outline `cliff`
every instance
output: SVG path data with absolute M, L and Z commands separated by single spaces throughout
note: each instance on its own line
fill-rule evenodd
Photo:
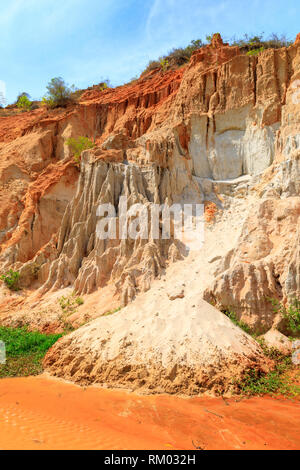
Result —
M 7 324 L 28 324 L 45 330 L 63 328 L 63 322 L 57 299 L 75 290 L 78 295 L 86 295 L 85 304 L 69 315 L 68 323 L 77 326 L 118 306 L 127 306 L 120 315 L 119 329 L 136 334 L 130 321 L 134 308 L 156 313 L 151 299 L 155 292 L 154 279 L 163 279 L 177 265 L 175 277 L 180 282 L 180 272 L 187 261 L 190 271 L 184 281 L 186 291 L 198 296 L 181 309 L 186 312 L 203 297 L 221 311 L 232 310 L 252 327 L 262 333 L 276 327 L 286 333 L 286 326 L 267 299 L 274 298 L 284 303 L 300 294 L 299 216 L 300 212 L 300 98 L 297 86 L 300 78 L 300 41 L 287 48 L 265 50 L 256 57 L 242 54 L 239 48 L 226 45 L 216 35 L 211 44 L 196 51 L 187 66 L 165 72 L 157 69 L 126 86 L 100 91 L 94 88 L 83 93 L 78 103 L 62 110 L 37 110 L 19 115 L 0 118 L 0 157 L 1 203 L 0 208 L 1 272 L 12 268 L 20 272 L 23 291 L 11 295 L 3 287 L 0 299 L 0 322 Z M 206 208 L 205 245 L 191 258 L 186 246 L 176 240 L 99 240 L 96 236 L 98 204 L 111 203 L 118 213 L 121 196 L 126 196 L 130 207 L 136 203 L 148 205 L 168 203 L 204 203 Z M 80 329 L 59 343 L 51 352 L 47 363 L 53 372 L 71 378 L 81 369 L 72 348 L 79 347 L 90 351 L 91 331 L 109 328 L 107 319 L 101 318 L 84 329 Z M 83 152 L 79 170 L 66 143 L 68 137 L 89 136 L 97 146 Z M 228 335 L 228 344 L 244 344 L 244 356 L 261 363 L 260 353 L 252 343 L 250 350 L 242 338 Z M 220 344 L 218 365 L 209 357 L 205 365 L 217 367 L 231 363 L 233 352 L 225 360 L 225 346 Z M 91 370 L 100 359 L 89 353 L 83 370 Z M 201 304 L 198 317 L 210 316 L 209 306 Z M 216 346 L 216 337 L 211 337 L 206 347 L 212 352 Z M 99 345 L 117 340 L 111 331 L 109 339 L 99 338 Z M 127 352 L 117 367 L 121 370 L 132 353 Z M 172 369 L 180 361 L 176 355 L 165 369 Z M 144 381 L 150 389 L 157 380 L 157 370 L 154 379 Z M 108 353 L 105 349 L 100 368 L 105 368 Z M 93 380 L 104 381 L 103 374 L 95 372 Z M 159 363 L 162 352 L 158 351 L 151 360 Z M 169 300 L 163 308 L 164 312 L 175 307 Z M 209 327 L 202 322 L 202 334 L 207 336 Z M 134 369 L 145 370 L 145 358 Z M 73 358 L 69 366 L 62 366 L 68 355 Z M 198 326 L 194 317 L 189 327 Z M 152 328 L 141 320 L 142 328 Z M 81 379 L 90 380 L 80 372 Z

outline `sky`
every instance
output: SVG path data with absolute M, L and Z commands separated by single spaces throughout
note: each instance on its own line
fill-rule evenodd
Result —
M 173 48 L 187 45 L 193 39 L 202 39 L 215 32 L 220 32 L 224 39 L 263 32 L 267 35 L 273 32 L 286 34 L 290 39 L 294 39 L 299 31 L 300 4 L 299 0 L 46 0 L 0 0 L 0 92 L 6 92 L 7 103 L 12 103 L 20 92 L 28 92 L 32 99 L 40 99 L 45 93 L 47 84 L 51 78 L 61 76 L 70 85 L 74 84 L 78 88 L 84 88 L 108 79 L 115 86 L 125 83 L 140 74 L 149 61 L 165 54 Z

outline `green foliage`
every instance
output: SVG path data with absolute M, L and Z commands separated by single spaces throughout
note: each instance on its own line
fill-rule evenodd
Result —
M 70 315 L 76 311 L 77 307 L 84 304 L 84 300 L 80 297 L 76 297 L 76 296 L 75 292 L 73 294 L 67 297 L 63 296 L 58 299 L 58 301 L 62 310 L 64 314 Z
M 42 101 L 44 105 L 45 105 L 49 108 L 53 108 L 66 106 L 67 103 L 71 101 L 71 96 L 76 90 L 73 84 L 70 88 L 61 77 L 57 77 L 52 79 L 47 86 L 47 94 L 43 97 Z
M 18 96 L 16 104 L 19 109 L 22 109 L 28 111 L 31 109 L 32 103 L 29 98 L 29 96 L 26 92 L 22 93 Z
M 66 143 L 70 148 L 74 155 L 75 162 L 79 164 L 81 152 L 87 149 L 93 148 L 95 144 L 87 137 L 79 136 L 81 137 L 75 138 L 69 138 L 66 142 Z
M 269 348 L 265 346 L 264 341 L 258 340 L 266 356 L 275 361 L 275 366 L 273 370 L 267 373 L 265 373 L 257 369 L 247 369 L 242 379 L 237 382 L 236 383 L 241 393 L 247 395 L 260 395 L 269 394 L 284 395 L 288 397 L 297 396 L 300 394 L 300 386 L 294 383 L 289 373 L 293 370 L 293 364 L 290 356 L 286 356 L 276 349 L 274 348 Z
M 103 91 L 109 88 L 110 88 L 110 81 L 108 79 L 98 84 L 97 88 L 99 91 Z
M 250 36 L 246 33 L 242 38 L 236 39 L 234 37 L 231 41 L 231 45 L 239 46 L 244 52 L 259 51 L 259 52 L 247 55 L 255 55 L 265 49 L 274 48 L 289 47 L 293 42 L 289 40 L 283 35 L 280 36 L 274 33 L 271 34 L 268 38 L 264 38 L 264 33 L 261 34 Z
M 20 273 L 11 269 L 8 272 L 0 277 L 1 279 L 6 285 L 9 289 L 15 291 L 19 290 L 19 284 L 18 286 Z
M 251 329 L 249 325 L 242 321 L 238 320 L 238 319 L 236 315 L 233 311 L 224 311 L 223 313 L 237 326 L 247 333 L 247 334 L 251 335 Z
M 37 331 L 28 331 L 28 327 L 15 328 L 0 326 L 0 340 L 5 343 L 6 350 L 6 354 L 12 356 L 16 356 L 31 353 L 45 353 L 61 336 L 60 334 L 50 335 L 46 335 L 41 333 Z
M 18 328 L 13 328 L 0 326 L 0 340 L 5 343 L 6 353 L 6 364 L 0 366 L 0 377 L 37 375 L 42 372 L 42 361 L 47 351 L 62 335 L 46 335 L 36 331 L 31 333 L 26 327 Z
M 267 300 L 272 303 L 274 312 L 276 313 L 280 313 L 285 320 L 287 324 L 290 331 L 296 334 L 300 333 L 300 300 L 296 298 L 292 299 L 287 307 L 282 304 L 276 299 L 268 299 Z
M 80 297 L 76 297 L 78 298 L 75 298 L 75 301 L 78 306 L 79 304 L 79 306 L 84 304 L 84 300 Z
M 169 62 L 167 58 L 161 58 L 160 60 L 160 64 L 162 69 L 164 72 L 168 69 L 169 65 Z
M 178 67 L 183 65 L 189 61 L 191 56 L 194 51 L 202 47 L 204 44 L 200 38 L 196 40 L 192 40 L 190 44 L 184 48 L 175 48 L 170 51 L 167 55 L 161 57 L 157 60 L 150 61 L 147 67 L 143 73 L 147 73 L 157 68 L 161 68 L 164 71 L 171 67 Z

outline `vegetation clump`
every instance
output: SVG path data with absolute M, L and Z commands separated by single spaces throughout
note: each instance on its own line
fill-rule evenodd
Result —
M 261 53 L 263 50 L 272 48 L 275 49 L 283 47 L 289 47 L 293 43 L 284 35 L 279 36 L 277 33 L 273 33 L 267 38 L 264 37 L 264 33 L 256 35 L 250 35 L 246 34 L 241 38 L 236 39 L 235 37 L 228 41 L 229 45 L 233 46 L 237 46 L 240 48 L 241 52 L 250 56 L 255 56 Z M 206 40 L 202 41 L 201 39 L 193 40 L 191 42 L 188 46 L 181 48 L 176 48 L 172 50 L 167 54 L 161 57 L 157 60 L 151 60 L 142 74 L 143 75 L 153 70 L 158 69 L 165 71 L 170 68 L 176 68 L 183 65 L 189 61 L 194 51 L 211 43 L 214 34 L 206 35 Z M 221 37 L 220 33 L 214 33 L 219 35 Z
M 82 151 L 93 148 L 96 145 L 87 137 L 81 136 L 77 138 L 69 138 L 66 142 L 66 143 L 69 147 L 74 155 L 74 159 L 76 163 L 80 163 L 80 158 Z
M 6 356 L 6 364 L 0 364 L 0 377 L 10 377 L 36 375 L 40 374 L 42 371 L 42 361 L 47 351 L 62 335 L 58 334 L 50 335 L 46 335 L 36 331 L 29 331 L 27 327 L 15 328 L 0 326 L 0 340 L 5 344 Z
M 292 45 L 292 41 L 288 40 L 286 36 L 284 35 L 279 36 L 278 34 L 272 33 L 268 38 L 264 38 L 264 33 L 261 34 L 250 36 L 246 33 L 242 38 L 236 39 L 234 38 L 230 41 L 230 45 L 234 46 L 238 46 L 243 52 L 247 53 L 253 51 L 257 51 L 262 52 L 263 50 L 272 48 L 275 49 L 284 47 L 288 47 Z M 251 54 L 255 56 L 255 53 Z
M 65 334 L 66 333 L 68 333 L 74 330 L 74 328 L 69 320 L 69 317 L 77 311 L 78 307 L 84 304 L 84 300 L 80 297 L 76 296 L 76 292 L 73 292 L 70 296 L 66 297 L 67 296 L 63 296 L 58 299 L 58 302 L 61 308 L 62 312 L 59 319 L 62 324 L 63 324 Z
M 13 291 L 17 291 L 20 289 L 19 286 L 19 282 L 20 274 L 18 271 L 14 271 L 11 269 L 5 274 L 1 275 L 1 279 L 6 285 L 9 289 Z
M 293 334 L 298 335 L 300 332 L 300 299 L 294 298 L 289 302 L 288 306 L 285 306 L 275 299 L 267 299 L 272 303 L 273 307 L 275 313 L 280 313 L 285 320 L 288 328 Z
M 110 88 L 110 82 L 107 78 L 107 80 L 105 80 L 97 85 L 98 92 L 99 91 L 103 91 L 109 88 Z
M 266 346 L 264 339 L 258 337 L 257 333 L 253 332 L 248 324 L 238 319 L 235 313 L 230 311 L 223 312 L 229 317 L 234 324 L 250 335 L 260 344 L 265 356 L 274 361 L 274 368 L 270 371 L 266 373 L 260 369 L 250 368 L 245 371 L 242 378 L 233 382 L 239 392 L 243 395 L 251 396 L 252 395 L 259 395 L 270 394 L 283 395 L 289 397 L 300 396 L 300 386 L 295 383 L 297 379 L 293 378 L 293 373 L 295 370 L 291 355 L 284 354 L 275 348 L 270 348 Z M 298 383 L 300 378 L 300 373 L 297 368 L 296 373 L 298 377 Z
M 122 309 L 122 307 L 118 307 L 118 308 L 111 310 L 103 314 L 102 316 L 109 316 L 114 314 L 118 312 Z
M 42 101 L 45 106 L 49 108 L 65 107 L 68 103 L 72 101 L 72 95 L 76 90 L 73 84 L 70 88 L 61 77 L 58 77 L 51 79 L 47 86 L 47 94 L 43 97 Z
M 159 68 L 164 71 L 172 67 L 179 67 L 183 65 L 189 61 L 194 51 L 202 47 L 204 44 L 200 38 L 196 40 L 192 40 L 190 44 L 184 48 L 175 48 L 170 51 L 167 55 L 161 57 L 157 60 L 150 61 L 147 67 L 144 71 L 143 74 L 147 73 L 157 68 Z
M 252 334 L 250 326 L 246 323 L 238 319 L 235 313 L 236 312 L 226 310 L 226 311 L 223 312 L 234 324 L 240 328 L 245 332 L 250 335 Z
M 263 350 L 264 354 L 275 362 L 274 369 L 266 373 L 257 369 L 250 369 L 246 370 L 244 375 L 236 384 L 240 392 L 245 395 L 263 395 L 267 394 L 272 395 L 283 395 L 287 397 L 295 397 L 300 395 L 300 387 L 298 384 L 300 377 L 299 368 L 296 372 L 297 377 L 293 377 L 293 374 L 295 367 L 290 356 L 285 355 L 274 348 L 268 348 L 265 344 L 263 340 L 258 340 Z

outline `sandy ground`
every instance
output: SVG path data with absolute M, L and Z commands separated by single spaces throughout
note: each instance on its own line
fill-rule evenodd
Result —
M 27 378 L 5 379 L 0 380 L 0 449 L 104 449 L 115 450 L 146 449 L 151 450 L 194 449 L 194 446 L 204 449 L 300 449 L 300 403 L 281 399 L 264 398 L 236 399 L 209 398 L 205 397 L 188 399 L 165 395 L 145 396 L 93 387 L 85 389 L 45 376 Z

